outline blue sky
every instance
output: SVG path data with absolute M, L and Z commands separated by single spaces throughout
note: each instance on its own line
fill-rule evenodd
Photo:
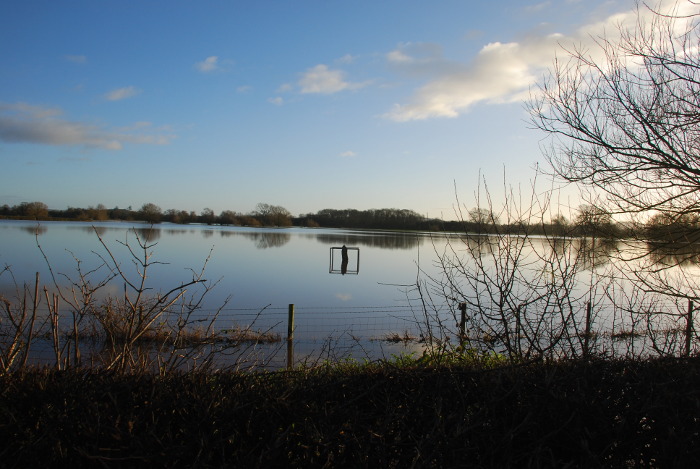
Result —
M 407 208 L 432 217 L 454 218 L 455 185 L 463 204 L 473 206 L 479 173 L 495 188 L 501 187 L 504 173 L 509 184 L 526 186 L 543 160 L 539 145 L 543 135 L 529 128 L 523 100 L 553 60 L 559 43 L 585 43 L 633 9 L 633 0 L 469 1 L 362 0 L 350 1 L 213 1 L 41 1 L 27 0 L 0 3 L 0 205 L 40 200 L 55 208 L 103 205 L 136 208 L 150 201 L 165 209 L 252 211 L 258 202 L 286 206 L 294 215 L 329 208 Z

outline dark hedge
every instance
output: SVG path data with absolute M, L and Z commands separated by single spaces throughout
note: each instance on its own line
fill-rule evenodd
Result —
M 529 364 L 495 369 L 472 367 L 398 367 L 390 365 L 340 366 L 292 372 L 153 375 L 118 375 L 95 371 L 37 371 L 0 377 L 0 467 L 398 467 L 698 467 L 700 460 L 700 360 L 692 358 L 636 361 L 585 361 Z

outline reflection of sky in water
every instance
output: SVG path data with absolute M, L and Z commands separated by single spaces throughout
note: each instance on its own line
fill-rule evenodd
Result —
M 370 306 L 392 304 L 405 299 L 401 289 L 390 285 L 412 283 L 415 279 L 418 248 L 424 239 L 415 235 L 303 229 L 256 229 L 223 227 L 160 225 L 150 237 L 150 242 L 158 243 L 151 249 L 154 261 L 166 263 L 152 266 L 148 276 L 152 286 L 161 290 L 190 279 L 192 275 L 187 269 L 199 270 L 213 248 L 205 276 L 209 281 L 221 280 L 209 298 L 212 308 L 231 295 L 230 308 L 259 308 L 269 305 L 281 307 L 291 303 L 306 306 Z M 102 263 L 96 253 L 106 257 L 107 253 L 100 245 L 89 223 L 66 222 L 42 223 L 38 240 L 47 255 L 55 273 L 65 273 L 74 278 L 77 264 L 70 251 L 80 260 L 84 272 L 93 269 Z M 36 245 L 34 234 L 36 224 L 32 222 L 9 221 L 0 223 L 0 232 L 3 241 L 0 250 L 0 265 L 10 265 L 19 282 L 32 282 L 36 271 L 41 272 L 42 283 L 49 280 L 46 264 Z M 104 223 L 98 225 L 98 231 L 131 278 L 136 279 L 135 269 L 122 242 L 137 248 L 136 238 L 127 223 Z M 359 275 L 328 275 L 330 247 L 344 245 L 361 248 L 361 269 Z M 149 234 L 142 228 L 138 234 L 143 240 Z M 0 283 L 6 287 L 9 280 L 2 278 Z
M 216 322 L 223 328 L 255 322 L 254 329 L 275 331 L 285 338 L 288 304 L 295 304 L 297 310 L 295 347 L 299 356 L 328 353 L 328 346 L 333 345 L 335 356 L 354 349 L 352 355 L 394 353 L 420 348 L 417 343 L 407 347 L 378 340 L 390 333 L 399 333 L 412 328 L 413 315 L 407 307 L 406 296 L 402 288 L 394 285 L 413 283 L 416 277 L 415 261 L 419 247 L 426 239 L 413 235 L 317 229 L 263 229 L 199 226 L 163 225 L 151 232 L 142 224 L 137 231 L 140 238 L 156 245 L 151 248 L 153 265 L 149 270 L 148 284 L 156 291 L 164 291 L 192 279 L 191 269 L 199 272 L 211 251 L 204 278 L 220 282 L 208 295 L 204 308 L 208 313 L 223 305 L 228 296 L 232 298 Z M 48 258 L 60 284 L 64 286 L 68 283 L 61 273 L 77 280 L 77 258 L 84 273 L 97 269 L 108 254 L 99 242 L 90 223 L 75 222 L 42 222 L 38 241 Z M 35 237 L 36 223 L 21 221 L 1 221 L 0 226 L 0 266 L 10 265 L 17 282 L 33 284 L 36 271 L 40 272 L 42 285 L 51 286 L 51 278 Z M 128 243 L 141 256 L 135 234 L 128 223 L 109 222 L 97 225 L 98 232 L 131 280 L 138 281 L 136 269 L 126 247 L 119 243 Z M 344 245 L 360 248 L 361 266 L 359 275 L 329 274 L 330 248 Z M 101 291 L 100 299 L 108 295 L 118 297 L 123 294 L 123 282 L 116 280 Z M 0 292 L 13 297 L 14 288 L 7 272 L 0 276 Z M 107 273 L 105 269 L 89 274 L 93 284 L 103 279 Z M 363 341 L 362 353 L 356 348 L 358 340 Z
M 208 226 L 186 226 L 163 224 L 151 231 L 146 225 L 138 225 L 137 236 L 156 244 L 150 248 L 155 263 L 149 271 L 148 285 L 156 291 L 164 291 L 192 279 L 191 269 L 200 270 L 211 252 L 204 278 L 219 283 L 207 296 L 203 311 L 212 312 L 231 297 L 217 324 L 225 328 L 255 322 L 255 330 L 272 330 L 286 337 L 287 305 L 296 304 L 297 346 L 301 352 L 318 353 L 331 343 L 337 351 L 358 346 L 358 341 L 364 341 L 360 349 L 372 353 L 404 351 L 419 348 L 415 343 L 408 348 L 375 340 L 388 334 L 406 331 L 419 335 L 414 322 L 423 320 L 409 308 L 406 291 L 416 282 L 418 267 L 433 275 L 438 273 L 434 263 L 436 252 L 444 253 L 445 239 L 416 234 L 303 228 L 267 229 Z M 89 223 L 71 222 L 43 222 L 40 226 L 38 241 L 46 254 L 60 283 L 67 283 L 62 273 L 76 280 L 77 258 L 84 273 L 98 268 L 107 254 Z M 49 272 L 35 239 L 36 222 L 0 221 L 0 270 L 9 264 L 17 282 L 33 284 L 36 271 L 40 272 L 42 285 L 51 285 Z M 547 240 L 532 238 L 532 243 L 522 254 L 525 268 L 537 271 L 548 250 L 565 253 L 583 252 L 594 259 L 585 263 L 577 290 L 587 288 L 590 275 L 603 275 L 613 262 L 606 256 L 616 246 L 603 243 L 584 247 L 579 240 L 560 240 L 551 245 Z M 123 243 L 128 243 L 141 256 L 130 223 L 109 222 L 97 225 L 97 230 L 132 281 L 137 281 L 136 269 Z M 360 249 L 359 275 L 329 274 L 330 250 L 343 245 Z M 453 247 L 466 257 L 465 246 L 482 253 L 486 267 L 499 257 L 498 239 L 473 236 L 466 241 L 453 238 Z M 0 293 L 11 297 L 14 290 L 11 276 L 6 272 L 0 275 Z M 124 290 L 120 280 L 101 290 L 103 295 L 120 296 Z M 598 327 L 613 319 L 596 310 L 594 320 Z M 626 245 L 623 250 L 632 257 L 644 250 L 643 246 Z M 99 270 L 90 277 L 94 284 L 104 278 L 107 270 Z M 694 277 L 698 266 L 691 265 L 682 269 Z

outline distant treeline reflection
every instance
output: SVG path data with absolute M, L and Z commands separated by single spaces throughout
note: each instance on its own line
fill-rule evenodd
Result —
M 654 216 L 644 224 L 622 224 L 613 222 L 610 214 L 597 207 L 582 205 L 574 221 L 559 215 L 548 221 L 531 222 L 500 223 L 498 217 L 487 210 L 471 209 L 463 219 L 449 221 L 426 217 L 412 210 L 390 208 L 365 210 L 347 209 L 325 209 L 293 217 L 284 207 L 259 202 L 254 210 L 245 214 L 225 209 L 218 215 L 206 207 L 200 214 L 173 209 L 164 210 L 152 203 L 146 203 L 138 210 L 115 208 L 109 209 L 102 205 L 85 209 L 70 207 L 65 210 L 52 210 L 42 202 L 23 202 L 12 207 L 6 205 L 0 206 L 0 218 L 13 219 L 81 221 L 141 221 L 155 226 L 136 229 L 136 234 L 145 241 L 152 242 L 160 238 L 162 228 L 169 234 L 185 233 L 187 224 L 204 224 L 209 226 L 274 227 L 288 227 L 293 226 L 369 230 L 395 230 L 386 235 L 353 233 L 335 234 L 320 233 L 311 235 L 323 243 L 371 246 L 400 249 L 411 249 L 421 244 L 425 238 L 416 234 L 399 234 L 400 231 L 463 233 L 483 235 L 531 235 L 546 236 L 553 248 L 562 242 L 553 240 L 575 237 L 595 240 L 595 250 L 608 250 L 616 244 L 612 240 L 631 239 L 645 242 L 653 260 L 660 264 L 683 265 L 700 263 L 700 215 L 692 214 L 675 215 L 662 213 Z M 281 231 L 239 231 L 212 229 L 201 231 L 204 236 L 227 236 L 240 235 L 250 237 L 260 249 L 283 246 L 291 239 L 288 233 Z M 110 229 L 97 224 L 96 229 L 101 236 Z M 168 222 L 184 228 L 162 227 L 161 222 Z M 595 263 L 601 262 L 605 255 L 595 255 Z M 94 230 L 90 227 L 80 226 L 76 229 Z M 38 228 L 26 228 L 34 233 Z M 39 226 L 39 234 L 46 229 Z
M 142 240 L 148 242 L 155 242 L 164 234 L 174 236 L 198 232 L 205 238 L 217 236 L 224 238 L 229 237 L 242 237 L 254 242 L 256 248 L 263 249 L 281 247 L 287 244 L 292 238 L 292 233 L 282 229 L 229 229 L 222 227 L 218 229 L 196 228 L 173 228 L 166 225 L 157 225 L 144 227 L 134 227 L 130 231 L 138 236 Z M 413 249 L 425 241 L 427 237 L 419 233 L 401 232 L 394 231 L 388 232 L 351 231 L 338 233 L 309 230 L 309 233 L 294 233 L 302 238 L 313 239 L 324 244 L 376 247 L 384 249 Z M 74 226 L 68 226 L 68 229 L 74 229 L 91 233 L 97 232 L 101 237 L 110 232 L 124 233 L 122 228 L 106 226 L 97 224 L 93 226 L 80 225 Z M 45 233 L 47 229 L 43 224 L 22 228 L 34 235 L 39 229 L 39 234 Z
M 430 242 L 432 237 L 448 236 L 461 239 L 470 252 L 482 255 L 494 255 L 497 251 L 501 237 L 485 233 L 436 233 L 401 231 L 327 230 L 311 230 L 292 233 L 284 229 L 251 228 L 202 227 L 182 228 L 171 225 L 132 226 L 129 232 L 139 237 L 142 241 L 150 243 L 157 242 L 163 234 L 175 236 L 199 232 L 205 238 L 218 236 L 222 238 L 239 236 L 251 240 L 257 249 L 264 249 L 282 247 L 292 240 L 293 235 L 314 240 L 322 244 L 373 247 L 384 249 L 410 250 Z M 626 250 L 626 240 L 600 237 L 534 236 L 529 238 L 533 243 L 542 245 L 561 254 L 574 250 L 583 261 L 586 268 L 599 267 L 605 264 L 621 250 Z M 638 250 L 641 245 L 653 263 L 660 266 L 689 265 L 700 265 L 700 243 L 688 237 L 665 238 L 657 237 L 640 244 L 637 240 L 632 239 Z M 124 233 L 124 228 L 98 224 L 92 225 L 77 224 L 66 228 L 99 234 L 103 236 L 110 232 Z M 42 235 L 48 230 L 47 226 L 39 223 L 35 225 L 23 227 L 28 233 Z

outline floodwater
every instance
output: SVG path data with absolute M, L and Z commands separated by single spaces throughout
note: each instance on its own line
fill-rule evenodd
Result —
M 428 234 L 325 229 L 285 228 L 258 228 L 163 224 L 152 226 L 135 223 L 107 222 L 99 223 L 61 222 L 0 221 L 0 269 L 8 268 L 0 277 L 0 293 L 12 298 L 18 284 L 33 284 L 38 271 L 41 285 L 53 286 L 54 280 L 62 289 L 79 282 L 81 273 L 93 286 L 108 277 L 110 272 L 103 264 L 112 264 L 112 257 L 130 282 L 138 282 L 145 254 L 149 255 L 146 284 L 153 292 L 164 292 L 192 280 L 194 275 L 204 271 L 203 277 L 212 288 L 206 293 L 199 316 L 208 318 L 218 311 L 217 324 L 222 328 L 253 326 L 257 330 L 274 332 L 286 339 L 290 304 L 294 304 L 296 348 L 327 354 L 338 354 L 362 341 L 367 354 L 402 353 L 419 348 L 384 341 L 385 336 L 412 330 L 416 319 L 409 302 L 418 272 L 420 257 L 433 254 L 432 239 Z M 102 297 L 123 295 L 125 281 L 115 278 L 97 292 Z M 200 285 L 188 288 L 187 295 L 201 295 Z M 347 265 L 343 265 L 342 246 L 347 248 Z M 305 356 L 300 349 L 296 356 Z
M 246 329 L 279 336 L 280 342 L 254 345 L 255 361 L 282 367 L 287 359 L 286 340 L 290 324 L 290 304 L 293 308 L 294 363 L 346 359 L 375 359 L 422 352 L 425 339 L 433 340 L 436 327 L 455 332 L 458 326 L 457 304 L 467 301 L 470 311 L 465 332 L 484 338 L 502 333 L 507 321 L 521 323 L 527 319 L 550 335 L 566 336 L 570 348 L 580 353 L 583 341 L 576 342 L 584 329 L 609 337 L 606 344 L 598 346 L 599 353 L 619 353 L 620 346 L 635 349 L 640 341 L 611 345 L 610 338 L 616 334 L 635 332 L 634 328 L 659 327 L 668 330 L 681 328 L 685 302 L 665 306 L 656 299 L 638 296 L 639 289 L 627 279 L 605 277 L 627 275 L 614 264 L 623 265 L 628 273 L 638 271 L 641 246 L 627 245 L 620 256 L 618 243 L 604 243 L 582 251 L 579 241 L 531 238 L 527 244 L 519 244 L 518 238 L 460 237 L 447 234 L 304 228 L 260 228 L 165 224 L 56 222 L 0 221 L 0 296 L 18 299 L 25 283 L 32 292 L 36 273 L 49 291 L 80 285 L 95 289 L 95 299 L 122 298 L 143 280 L 148 295 L 162 294 L 201 277 L 207 282 L 188 285 L 182 299 L 199 304 L 196 312 L 188 320 L 201 328 L 213 323 L 218 330 Z M 506 321 L 489 315 L 500 301 L 493 289 L 507 287 L 513 305 Z M 686 280 L 698 277 L 696 253 L 685 266 L 665 270 L 663 274 L 678 273 Z M 662 308 L 674 322 L 670 325 L 648 322 Z M 677 334 L 663 344 L 677 351 L 683 338 Z M 69 320 L 70 307 L 61 305 L 62 320 Z M 443 274 L 450 269 L 456 282 L 450 283 Z M 50 355 L 48 343 L 34 348 Z M 517 331 L 526 341 L 528 332 L 524 328 Z M 511 267 L 516 259 L 519 271 Z M 572 260 L 583 253 L 582 261 Z M 441 257 L 449 263 L 437 264 Z M 630 261 L 619 261 L 627 254 Z
M 404 289 L 396 286 L 415 283 L 420 255 L 432 256 L 433 247 L 429 234 L 293 228 L 257 228 L 162 224 L 153 226 L 129 223 L 108 223 L 0 221 L 0 266 L 9 266 L 16 279 L 33 283 L 35 272 L 40 272 L 42 282 L 49 282 L 49 264 L 54 273 L 74 278 L 79 261 L 84 272 L 98 267 L 110 252 L 122 264 L 124 272 L 130 275 L 136 274 L 127 245 L 140 257 L 139 240 L 148 244 L 150 257 L 149 284 L 156 290 L 164 290 L 192 279 L 192 270 L 199 272 L 205 267 L 205 279 L 219 283 L 207 297 L 210 308 L 230 296 L 229 307 L 236 308 L 286 307 L 289 303 L 303 307 L 367 307 L 396 305 L 406 301 Z M 348 247 L 348 267 L 345 274 L 341 273 L 341 246 Z M 8 276 L 1 283 L 4 292 L 8 286 Z M 102 246 L 98 234 L 106 246 Z

